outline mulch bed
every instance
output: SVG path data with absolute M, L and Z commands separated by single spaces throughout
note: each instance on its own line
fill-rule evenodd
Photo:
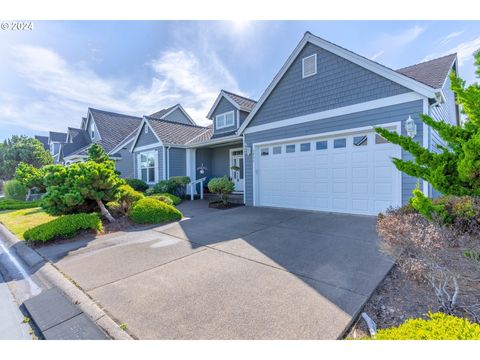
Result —
M 376 324 L 378 329 L 399 325 L 409 318 L 425 317 L 429 311 L 434 312 L 439 311 L 439 305 L 432 288 L 430 284 L 416 281 L 407 277 L 403 271 L 395 266 L 367 302 L 363 310 L 367 315 L 371 317 Z M 352 338 L 356 339 L 369 336 L 368 328 L 364 319 L 360 317 L 347 333 L 345 338 Z
M 229 203 L 225 205 L 223 202 L 219 201 L 214 201 L 216 202 L 210 202 L 209 205 L 210 208 L 214 208 L 224 210 L 242 206 L 244 206 L 243 204 L 235 203 Z

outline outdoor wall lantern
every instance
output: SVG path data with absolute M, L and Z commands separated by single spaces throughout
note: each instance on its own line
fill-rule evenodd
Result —
M 205 174 L 208 169 L 209 168 L 205 167 L 203 163 L 202 163 L 200 167 L 197 168 L 197 172 L 198 170 L 200 174 L 203 175 Z
M 416 136 L 417 132 L 417 127 L 414 120 L 412 119 L 410 115 L 409 116 L 408 118 L 405 122 L 405 129 L 409 137 L 413 138 Z

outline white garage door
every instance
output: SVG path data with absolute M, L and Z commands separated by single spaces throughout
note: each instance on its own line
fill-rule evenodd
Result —
M 400 179 L 398 171 L 391 162 L 391 156 L 397 156 L 398 148 L 372 131 L 326 138 L 320 138 L 284 143 L 256 146 L 255 204 L 261 206 L 282 207 L 359 214 L 377 214 L 391 206 L 400 204 Z

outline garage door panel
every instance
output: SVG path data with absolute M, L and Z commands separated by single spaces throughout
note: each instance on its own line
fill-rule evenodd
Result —
M 285 143 L 288 145 L 295 145 L 295 153 L 285 153 L 285 146 L 282 144 L 282 153 L 273 155 L 272 147 L 279 145 L 263 146 L 269 148 L 269 155 L 257 157 L 259 171 L 257 178 L 257 205 L 364 214 L 375 214 L 386 209 L 394 203 L 399 185 L 398 181 L 397 172 L 391 161 L 396 149 L 392 144 L 375 144 L 373 132 L 368 134 L 368 140 L 364 145 L 354 146 L 353 135 L 343 136 L 328 139 L 324 138 Z M 346 139 L 344 148 L 333 148 L 333 139 Z M 316 148 L 316 141 L 323 142 L 328 141 L 328 148 Z M 302 143 L 311 143 L 310 151 L 300 151 Z M 356 136 L 366 136 L 365 132 Z

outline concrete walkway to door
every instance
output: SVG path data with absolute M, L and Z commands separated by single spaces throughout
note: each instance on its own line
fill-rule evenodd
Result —
M 52 259 L 60 269 L 74 280 L 97 302 L 120 323 L 126 323 L 133 336 L 144 339 L 335 339 L 341 337 L 368 298 L 390 269 L 393 262 L 379 252 L 374 217 L 359 216 L 265 208 L 242 207 L 226 210 L 209 209 L 207 203 L 202 201 L 186 202 L 179 206 L 187 218 L 181 221 L 152 229 L 107 235 L 76 247 L 73 243 L 67 248 L 48 246 L 38 250 Z

